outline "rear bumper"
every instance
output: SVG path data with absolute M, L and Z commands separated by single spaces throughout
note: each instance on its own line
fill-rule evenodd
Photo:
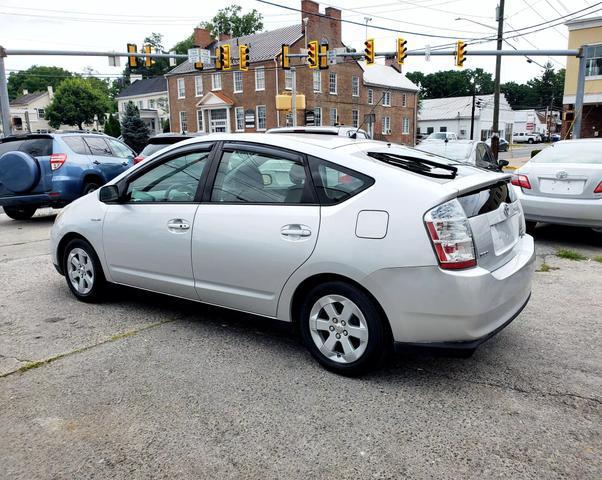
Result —
M 54 202 L 48 194 L 36 194 L 32 195 L 24 195 L 5 197 L 0 197 L 0 206 L 5 207 L 34 206 L 39 206 L 39 207 L 51 205 Z
M 602 198 L 596 199 L 573 199 L 565 198 L 545 197 L 534 195 L 525 195 L 520 188 L 516 188 L 515 190 L 523 208 L 526 220 L 530 221 L 566 225 L 589 227 L 602 227 Z
M 51 192 L 36 194 L 17 194 L 9 196 L 0 197 L 0 206 L 5 207 L 33 206 L 40 207 L 50 206 L 57 207 L 61 207 L 81 196 L 81 180 L 59 177 L 53 179 Z
M 511 261 L 494 271 L 478 267 L 460 271 L 447 271 L 434 266 L 398 268 L 380 270 L 367 277 L 363 283 L 376 297 L 388 317 L 395 342 L 416 344 L 465 343 L 464 348 L 472 348 L 493 335 L 517 316 L 527 303 L 531 293 L 531 284 L 535 263 L 534 239 L 526 234 L 515 247 L 516 255 Z

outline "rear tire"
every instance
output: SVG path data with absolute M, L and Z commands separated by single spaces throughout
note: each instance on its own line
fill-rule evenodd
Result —
M 102 301 L 107 283 L 104 276 L 100 262 L 92 246 L 86 241 L 82 239 L 74 239 L 68 243 L 64 251 L 63 258 L 63 271 L 69 288 L 78 300 L 88 303 L 96 303 Z
M 86 195 L 100 188 L 100 184 L 97 183 L 97 182 L 91 181 L 90 182 L 86 182 L 84 185 L 83 191 L 83 195 Z
M 529 144 L 533 144 L 534 142 L 534 140 L 530 138 L 529 137 L 528 142 Z
M 336 373 L 349 376 L 359 375 L 380 365 L 389 351 L 387 330 L 384 322 L 386 321 L 372 299 L 363 291 L 346 283 L 338 281 L 330 281 L 313 288 L 306 297 L 298 313 L 299 325 L 303 342 L 315 359 L 325 368 Z
M 25 207 L 4 207 L 4 211 L 6 215 L 15 220 L 27 220 L 33 217 L 38 207 L 31 207 L 27 206 Z
M 531 235 L 533 235 L 537 224 L 537 222 L 531 221 L 526 221 L 526 232 Z

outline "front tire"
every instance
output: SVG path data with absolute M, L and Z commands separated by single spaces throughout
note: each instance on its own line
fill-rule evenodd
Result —
M 4 207 L 4 211 L 7 216 L 15 220 L 27 220 L 33 217 L 38 207 L 32 207 L 26 206 L 24 207 Z
M 372 299 L 364 292 L 357 288 L 339 281 L 331 281 L 318 286 L 311 290 L 300 308 L 299 317 L 301 335 L 304 343 L 314 358 L 325 368 L 336 373 L 351 376 L 361 374 L 378 366 L 385 357 L 388 351 L 387 331 L 382 315 Z
M 100 262 L 93 248 L 87 241 L 80 239 L 74 239 L 69 243 L 65 249 L 63 257 L 63 271 L 69 288 L 78 300 L 89 303 L 95 303 L 102 300 L 106 285 L 106 283 Z

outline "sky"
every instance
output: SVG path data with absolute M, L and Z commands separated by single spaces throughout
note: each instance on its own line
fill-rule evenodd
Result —
M 142 2 L 107 0 L 100 2 L 82 2 L 78 0 L 57 0 L 51 3 L 44 0 L 16 1 L 0 0 L 0 44 L 7 49 L 43 49 L 109 51 L 125 51 L 128 42 L 141 45 L 144 37 L 153 32 L 161 33 L 166 48 L 187 37 L 199 22 L 210 20 L 219 9 L 233 3 L 240 5 L 244 12 L 255 8 L 264 15 L 264 29 L 269 30 L 301 22 L 300 13 L 250 0 L 217 1 L 213 0 L 189 1 L 170 1 L 146 0 Z M 326 6 L 341 8 L 343 19 L 363 23 L 368 16 L 368 36 L 375 39 L 376 51 L 394 51 L 396 37 L 401 36 L 407 40 L 409 50 L 450 43 L 458 39 L 480 38 L 496 33 L 495 13 L 497 0 L 364 0 L 328 0 L 320 5 L 322 13 Z M 505 30 L 518 29 L 550 20 L 597 3 L 593 0 L 507 0 L 505 8 Z M 110 67 L 107 57 L 89 57 L 9 56 L 4 60 L 7 72 L 25 69 L 34 64 L 59 66 L 79 74 L 89 68 L 101 76 L 117 76 L 122 72 L 125 58 L 120 67 Z M 508 41 L 518 49 L 567 49 L 567 27 L 561 25 Z M 541 74 L 542 68 L 534 63 L 528 63 L 524 57 L 504 57 L 502 65 L 501 81 L 524 82 Z M 453 57 L 431 57 L 429 62 L 422 57 L 408 57 L 403 71 L 421 71 L 427 73 L 454 68 Z M 366 27 L 344 23 L 342 30 L 344 44 L 362 50 L 366 34 Z M 493 57 L 467 57 L 465 68 L 479 67 L 493 74 L 495 62 Z M 549 60 L 556 69 L 565 67 L 565 57 L 539 57 L 533 59 L 542 65 Z M 383 31 L 374 27 L 379 27 L 451 37 L 447 38 L 431 38 L 414 34 Z M 280 5 L 300 8 L 300 0 L 273 0 Z M 495 41 L 479 45 L 478 49 L 495 49 Z M 602 15 L 602 10 L 592 15 Z

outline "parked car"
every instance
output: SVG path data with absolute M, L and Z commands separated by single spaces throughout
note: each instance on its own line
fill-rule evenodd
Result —
M 99 301 L 107 281 L 296 323 L 310 352 L 325 367 L 344 374 L 359 373 L 380 363 L 394 342 L 456 348 L 469 353 L 516 318 L 530 297 L 534 260 L 534 241 L 525 231 L 523 214 L 510 183 L 510 175 L 491 172 L 388 143 L 326 135 L 214 134 L 177 144 L 129 170 L 93 194 L 80 199 L 59 213 L 51 232 L 52 261 L 77 299 L 88 302 Z
M 490 147 L 485 142 L 470 140 L 459 140 L 452 142 L 425 142 L 416 147 L 419 150 L 437 155 L 453 160 L 483 168 L 490 170 L 501 172 L 503 167 L 508 165 L 509 162 L 505 160 L 500 160 L 496 162 Z
M 602 231 L 602 139 L 583 139 L 556 142 L 541 151 L 514 173 L 512 182 L 523 207 L 529 229 L 533 229 L 537 222 L 588 227 Z
M 423 140 L 423 142 L 428 141 L 434 140 L 453 141 L 458 140 L 457 134 L 454 132 L 434 132 L 430 134 Z
M 168 146 L 190 138 L 205 134 L 197 134 L 193 135 L 176 133 L 162 133 L 149 138 L 147 145 L 143 149 L 134 159 L 134 164 L 136 164 L 153 154 Z
M 292 134 L 292 133 L 299 134 L 309 134 L 332 135 L 341 136 L 359 139 L 369 139 L 370 135 L 365 130 L 350 126 L 340 125 L 338 126 L 309 126 L 287 127 L 279 127 L 268 129 L 265 133 Z
M 501 152 L 507 152 L 509 148 L 509 142 L 505 140 L 506 139 L 500 137 L 499 140 L 499 147 L 498 151 Z M 490 147 L 491 147 L 491 137 L 487 139 L 485 143 Z
M 561 140 L 561 135 L 557 133 L 555 133 L 551 135 L 551 140 L 552 142 L 556 142 Z
M 513 143 L 527 143 L 531 144 L 535 143 L 539 143 L 543 140 L 539 134 L 530 132 L 514 132 L 512 138 Z
M 134 153 L 127 145 L 107 135 L 90 133 L 72 133 L 54 134 L 30 134 L 22 136 L 9 136 L 0 140 L 0 205 L 9 217 L 19 220 L 31 218 L 37 209 L 48 206 L 58 208 L 98 188 L 133 165 Z

